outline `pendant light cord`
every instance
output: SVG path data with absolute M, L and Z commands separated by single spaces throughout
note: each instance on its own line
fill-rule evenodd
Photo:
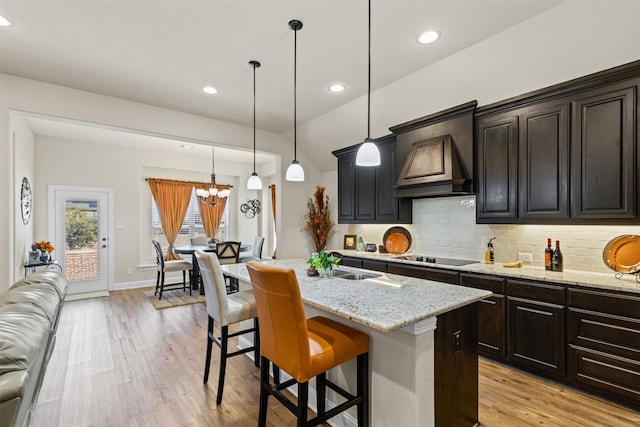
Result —
M 254 64 L 253 69 L 253 172 L 256 173 L 256 67 Z
M 297 31 L 297 27 L 294 31 L 294 161 L 298 160 L 297 159 L 297 132 L 296 128 L 297 122 Z
M 370 122 L 371 110 L 370 106 L 371 104 L 370 100 L 371 86 L 371 0 L 369 0 L 368 3 L 368 84 L 367 107 L 367 140 L 370 140 Z

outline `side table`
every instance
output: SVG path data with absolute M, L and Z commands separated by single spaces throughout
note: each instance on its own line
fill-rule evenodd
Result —
M 51 260 L 47 262 L 27 263 L 24 264 L 25 277 L 35 272 L 37 267 L 45 267 L 46 270 L 53 270 L 61 272 L 63 271 L 62 266 L 55 260 Z

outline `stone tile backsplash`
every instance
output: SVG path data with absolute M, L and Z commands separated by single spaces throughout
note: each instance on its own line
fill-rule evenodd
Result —
M 640 235 L 640 224 L 635 226 L 496 225 L 475 224 L 475 196 L 460 196 L 430 199 L 413 200 L 413 224 L 401 225 L 409 230 L 412 236 L 411 253 L 483 261 L 487 243 L 491 237 L 495 236 L 494 245 L 495 261 L 501 263 L 518 260 L 518 253 L 528 253 L 533 255 L 533 266 L 543 266 L 547 238 L 552 238 L 552 247 L 555 247 L 555 240 L 560 240 L 561 248 L 564 258 L 565 269 L 592 272 L 611 273 L 602 260 L 603 249 L 612 238 L 625 234 L 633 234 Z M 342 247 L 343 234 L 353 234 L 364 237 L 367 243 L 382 244 L 384 233 L 393 225 L 366 224 L 368 225 L 337 225 L 332 242 L 334 247 Z

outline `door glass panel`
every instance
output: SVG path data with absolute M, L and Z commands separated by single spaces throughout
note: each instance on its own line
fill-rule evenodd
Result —
M 77 280 L 99 278 L 100 274 L 99 251 L 99 243 L 98 239 L 99 231 L 99 208 L 98 200 L 66 200 L 65 207 L 65 244 L 66 274 L 68 280 Z

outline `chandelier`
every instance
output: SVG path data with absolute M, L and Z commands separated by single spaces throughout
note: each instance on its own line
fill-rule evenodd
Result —
M 215 146 L 212 146 L 212 167 L 211 182 L 209 190 L 201 189 L 196 189 L 196 194 L 202 203 L 206 203 L 212 206 L 215 206 L 223 201 L 228 198 L 230 194 L 230 190 L 226 189 L 218 190 L 216 183 L 215 172 Z

